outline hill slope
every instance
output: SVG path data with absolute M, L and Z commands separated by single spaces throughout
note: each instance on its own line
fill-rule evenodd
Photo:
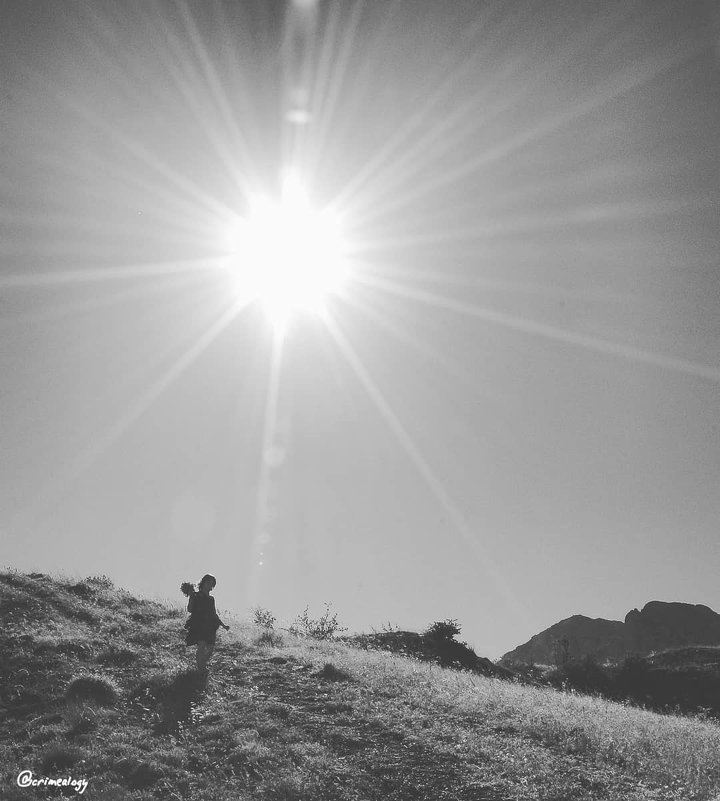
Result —
M 62 791 L 52 786 L 17 787 L 19 771 L 33 771 L 33 778 L 87 778 L 86 799 L 237 799 L 360 801 L 419 799 L 455 801 L 601 799 L 614 801 L 714 799 L 720 785 L 720 729 L 701 720 L 665 717 L 603 701 L 451 670 L 386 653 L 357 650 L 342 644 L 264 636 L 250 625 L 236 623 L 215 652 L 208 683 L 188 668 L 193 654 L 181 642 L 183 615 L 176 609 L 133 597 L 101 578 L 76 582 L 11 572 L 0 575 L 3 626 L 0 645 L 0 796 L 10 801 L 55 797 Z

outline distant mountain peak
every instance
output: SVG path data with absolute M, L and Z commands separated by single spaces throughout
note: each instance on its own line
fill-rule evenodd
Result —
M 624 622 L 597 618 L 593 619 L 578 613 L 554 624 L 503 656 L 504 661 L 543 664 L 552 664 L 557 661 L 559 650 L 567 657 L 578 658 L 589 655 L 601 661 L 621 659 L 630 654 L 645 655 L 655 651 L 691 646 L 720 645 L 720 616 L 706 605 L 652 600 L 646 603 L 641 610 L 633 609 L 626 614 Z

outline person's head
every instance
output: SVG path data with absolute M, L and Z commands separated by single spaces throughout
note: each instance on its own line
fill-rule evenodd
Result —
M 201 592 L 210 592 L 215 586 L 217 582 L 214 576 L 210 574 L 205 574 L 199 583 L 198 587 Z

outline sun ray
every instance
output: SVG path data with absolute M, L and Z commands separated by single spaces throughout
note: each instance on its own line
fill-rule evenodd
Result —
M 314 133 L 312 140 L 312 154 L 307 154 L 310 175 L 314 176 L 327 146 L 328 138 L 331 135 L 340 98 L 346 81 L 351 55 L 357 39 L 362 8 L 362 4 L 358 3 L 353 6 L 349 22 L 345 24 L 339 23 L 334 27 L 330 27 L 326 34 L 311 91 L 312 112 Z M 333 4 L 330 9 L 330 20 L 340 17 L 341 4 Z M 335 48 L 333 39 L 335 32 L 342 30 L 339 48 Z
M 90 313 L 140 298 L 146 298 L 156 295 L 167 296 L 169 291 L 183 291 L 198 284 L 198 276 L 195 272 L 190 274 L 174 275 L 171 285 L 166 280 L 147 281 L 122 289 L 116 289 L 99 297 L 60 303 L 55 302 L 50 306 L 30 312 L 4 316 L 0 316 L 0 327 L 8 329 L 23 323 L 34 323 L 61 319 L 75 316 L 84 313 Z M 198 298 L 197 291 L 192 296 L 192 303 L 196 303 Z M 29 285 L 19 284 L 25 288 Z M 0 280 L 0 289 L 3 286 Z
M 314 181 L 322 154 L 325 149 L 328 136 L 331 132 L 341 90 L 346 78 L 350 56 L 357 32 L 362 5 L 354 4 L 349 24 L 342 26 L 340 4 L 332 4 L 329 9 L 328 26 L 323 39 L 310 92 L 311 118 L 315 134 L 311 139 L 312 151 L 302 160 L 307 166 L 308 181 Z M 340 29 L 344 33 L 337 53 L 335 46 L 335 35 L 339 36 Z
M 279 448 L 285 448 L 279 437 L 279 396 L 283 349 L 283 335 L 276 332 L 273 341 L 263 422 L 263 427 L 255 511 L 250 553 L 250 566 L 246 591 L 246 607 L 252 607 L 259 601 L 262 581 L 263 552 L 271 540 L 271 525 L 272 519 L 271 496 L 274 464 L 272 453 Z
M 375 382 L 348 340 L 342 332 L 332 316 L 327 312 L 323 318 L 328 330 L 345 358 L 412 464 L 444 511 L 451 523 L 486 574 L 487 578 L 495 583 L 498 590 L 505 598 L 518 616 L 527 620 L 528 613 L 511 587 L 510 583 L 493 557 L 480 543 L 476 532 L 466 519 L 449 493 L 445 488 Z
M 194 70 L 180 39 L 173 32 L 167 20 L 160 15 L 159 9 L 151 5 L 143 9 L 148 24 L 153 24 L 157 33 L 157 39 L 163 43 L 155 52 L 162 65 L 175 82 L 176 87 L 215 148 L 225 167 L 234 178 L 238 187 L 249 181 L 257 183 L 257 176 L 253 168 L 253 160 L 241 132 L 212 60 L 186 4 L 179 4 L 178 8 L 185 28 L 184 32 L 189 39 L 203 74 L 201 78 Z M 106 41 L 105 49 L 92 37 L 85 37 L 82 43 L 94 56 L 98 64 L 107 70 L 108 64 L 108 53 L 112 47 L 112 24 L 95 9 L 84 6 L 80 11 L 87 15 Z M 127 92 L 135 91 L 131 69 L 133 64 L 120 64 L 118 69 L 109 73 L 117 81 L 122 81 Z M 219 110 L 224 125 L 232 141 L 232 146 L 223 140 L 216 126 L 211 123 L 210 114 Z M 214 103 L 203 105 L 203 99 L 207 97 L 209 91 Z M 250 168 L 251 172 L 243 172 L 238 161 Z M 235 68 L 235 75 L 242 76 L 242 71 Z
M 99 203 L 98 212 L 102 213 L 107 205 L 107 188 L 97 191 L 94 184 L 100 171 L 115 185 L 142 190 L 137 203 L 143 204 L 154 201 L 153 215 L 169 228 L 184 232 L 191 231 L 202 236 L 221 219 L 225 219 L 233 213 L 231 208 L 213 199 L 212 206 L 200 204 L 192 188 L 193 184 L 182 179 L 183 192 L 179 194 L 159 182 L 156 177 L 146 175 L 131 164 L 121 164 L 90 153 L 83 153 L 79 159 L 68 162 L 53 154 L 47 154 L 38 159 L 38 163 L 66 171 L 75 181 L 83 177 L 88 178 L 88 186 L 93 190 Z M 84 214 L 75 218 L 76 225 L 88 227 L 94 222 Z M 102 224 L 105 229 L 110 229 L 113 224 L 103 219 Z M 53 218 L 62 218 L 61 214 L 56 213 Z M 67 219 L 73 220 L 72 215 L 65 215 Z
M 445 79 L 411 118 L 408 124 L 399 130 L 342 191 L 337 200 L 342 203 L 349 202 L 349 196 L 361 189 L 364 184 L 375 179 L 367 192 L 373 196 L 391 192 L 405 180 L 415 178 L 418 164 L 451 152 L 470 134 L 487 126 L 488 122 L 509 109 L 517 108 L 541 86 L 549 70 L 556 69 L 569 61 L 572 56 L 588 48 L 602 35 L 610 31 L 624 20 L 629 12 L 627 8 L 620 8 L 609 20 L 599 21 L 566 38 L 562 46 L 555 49 L 551 62 L 546 64 L 543 70 L 533 72 L 530 78 L 518 77 L 518 70 L 527 65 L 528 53 L 524 51 L 514 57 L 505 56 L 500 69 L 476 92 L 468 95 L 465 101 L 455 106 L 450 113 L 443 114 L 432 126 L 427 126 L 427 118 L 434 104 L 445 97 L 447 91 L 485 56 L 485 48 L 478 48 Z M 510 87 L 502 93 L 503 101 L 488 108 L 483 106 L 491 92 L 497 90 L 503 81 L 510 81 Z M 492 39 L 500 40 L 515 18 L 508 15 Z M 418 128 L 424 131 L 423 135 L 414 136 L 412 147 L 403 146 L 407 139 Z M 392 168 L 380 170 L 392 156 Z M 474 25 L 467 34 L 474 35 Z M 478 112 L 481 107 L 484 113 L 479 117 Z
M 556 229 L 561 226 L 565 229 L 578 228 L 610 222 L 627 223 L 701 212 L 711 210 L 717 206 L 718 198 L 708 194 L 704 196 L 696 196 L 589 203 L 552 211 L 543 210 L 527 214 L 513 214 L 504 219 L 488 219 L 463 226 L 447 226 L 439 229 L 404 235 L 374 237 L 354 246 L 354 252 L 361 255 L 393 248 L 410 248 L 424 245 L 457 244 L 480 241 L 487 241 L 509 235 L 528 234 Z
M 25 274 L 19 273 L 0 275 L 0 288 L 5 289 L 18 288 L 51 287 L 79 284 L 102 283 L 161 277 L 184 275 L 190 273 L 194 274 L 225 269 L 224 259 L 208 259 L 204 258 L 180 261 L 158 262 L 143 264 L 134 264 L 117 267 L 77 269 Z
M 652 365 L 668 370 L 715 382 L 720 384 L 720 368 L 660 354 L 648 350 L 566 330 L 557 326 L 537 322 L 491 309 L 452 299 L 423 290 L 401 285 L 386 279 L 362 275 L 355 279 L 392 294 L 450 311 L 472 317 L 510 329 L 521 331 L 536 336 L 608 355 L 618 356 L 634 362 Z
M 232 303 L 194 344 L 175 361 L 117 420 L 93 438 L 92 444 L 75 457 L 63 470 L 61 474 L 48 481 L 24 511 L 15 516 L 8 526 L 8 531 L 24 537 L 30 525 L 60 501 L 78 479 L 84 473 L 127 432 L 187 368 L 195 361 L 242 310 L 237 303 Z
M 390 194 L 385 202 L 374 202 L 363 215 L 357 210 L 353 210 L 358 224 L 366 225 L 396 209 L 405 207 L 447 186 L 452 185 L 481 171 L 578 120 L 595 111 L 620 96 L 649 82 L 663 73 L 688 61 L 699 52 L 697 43 L 681 41 L 668 48 L 663 55 L 636 64 L 630 69 L 608 81 L 604 87 L 599 88 L 583 101 L 579 100 L 571 106 L 556 112 L 492 147 L 482 151 L 479 155 L 455 167 L 421 181 L 414 181 L 413 189 L 399 194 Z
M 628 292 L 616 292 L 606 289 L 581 289 L 523 281 L 502 280 L 452 272 L 442 267 L 431 268 L 379 265 L 374 262 L 360 259 L 356 256 L 354 260 L 357 275 L 365 274 L 371 282 L 375 279 L 386 280 L 388 275 L 395 279 L 422 285 L 440 285 L 444 287 L 459 287 L 549 298 L 561 300 L 574 300 L 591 301 L 624 305 L 636 304 L 647 299 L 644 295 Z
M 403 153 L 409 139 L 420 130 L 426 130 L 426 135 L 419 139 L 422 143 L 429 138 L 434 139 L 437 133 L 446 127 L 445 117 L 440 118 L 433 128 L 427 131 L 427 119 L 435 105 L 444 99 L 451 88 L 476 66 L 481 56 L 478 48 L 463 60 L 453 63 L 449 72 L 425 98 L 421 106 L 415 110 L 403 126 L 395 132 L 341 191 L 333 201 L 340 206 L 351 205 L 351 198 L 376 176 L 383 173 L 385 166 L 392 160 L 392 170 L 385 170 L 385 174 L 393 171 L 397 164 L 397 153 Z M 478 20 L 464 32 L 463 38 L 470 41 L 484 27 L 486 20 L 482 14 Z M 449 115 L 452 119 L 458 114 L 462 115 L 478 103 L 481 96 L 479 91 L 460 106 L 462 113 L 457 109 Z M 509 26 L 514 17 L 507 17 L 500 31 Z
M 119 145 L 128 153 L 169 181 L 193 200 L 213 217 L 226 215 L 232 211 L 213 195 L 205 191 L 190 179 L 173 169 L 142 145 L 140 141 L 122 133 L 119 129 L 111 126 L 109 121 L 57 84 L 51 86 L 56 99 L 64 104 L 83 120 L 95 129 L 104 133 L 115 143 Z M 48 77 L 36 74 L 36 79 L 47 84 Z
M 342 298 L 345 305 L 354 309 L 371 321 L 373 325 L 387 332 L 396 339 L 436 367 L 440 367 L 445 373 L 472 394 L 489 395 L 488 388 L 484 385 L 479 385 L 466 370 L 462 370 L 453 364 L 446 353 L 413 335 L 398 324 L 390 319 L 389 315 L 381 313 L 371 302 L 362 302 L 356 294 L 348 294 Z
M 207 121 L 202 107 L 195 101 L 199 94 L 197 86 L 191 88 L 185 85 L 182 79 L 178 79 L 178 85 L 187 101 L 195 111 L 200 113 L 200 119 L 207 134 L 228 168 L 232 170 L 238 187 L 245 185 L 258 186 L 261 182 L 257 171 L 253 170 L 251 174 L 243 174 L 237 165 L 238 155 L 242 156 L 244 163 L 253 165 L 252 155 L 244 142 L 244 138 L 238 125 L 236 115 L 233 111 L 209 52 L 188 7 L 181 4 L 180 9 L 184 24 L 195 50 L 216 107 L 220 110 L 224 124 L 227 128 L 232 140 L 232 149 L 221 138 Z M 182 51 L 178 55 L 178 61 L 182 62 Z

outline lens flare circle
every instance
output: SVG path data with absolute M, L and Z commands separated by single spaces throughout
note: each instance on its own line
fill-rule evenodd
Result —
M 234 261 L 237 274 L 238 290 L 242 297 L 260 302 L 275 328 L 283 328 L 297 312 L 322 313 L 326 299 L 340 290 L 347 277 L 348 272 L 339 216 L 330 209 L 315 210 L 299 186 L 286 187 L 280 202 L 274 202 L 267 198 L 255 198 L 251 204 L 250 214 L 237 222 L 234 240 Z

